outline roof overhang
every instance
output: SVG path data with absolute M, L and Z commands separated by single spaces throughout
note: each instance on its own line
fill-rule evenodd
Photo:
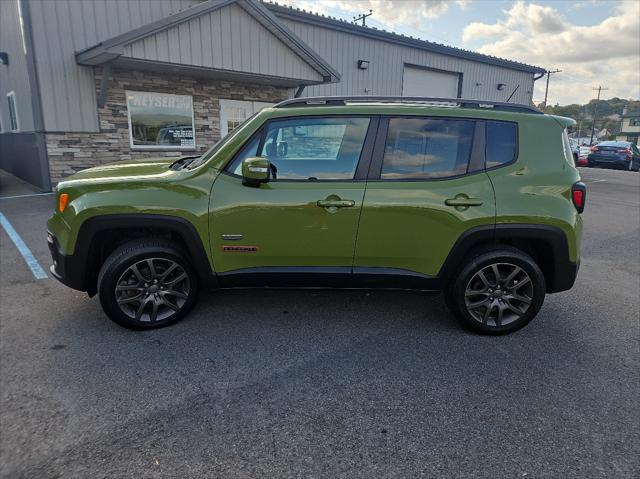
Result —
M 149 71 L 191 74 L 202 77 L 248 81 L 264 84 L 287 86 L 296 86 L 336 82 L 340 81 L 340 74 L 325 60 L 285 26 L 266 8 L 258 0 L 209 0 L 178 13 L 119 35 L 76 53 L 76 62 L 81 65 L 96 66 L 107 64 L 122 68 L 139 68 Z M 126 47 L 145 38 L 175 27 L 180 24 L 223 8 L 235 3 L 251 16 L 289 48 L 292 55 L 296 55 L 317 73 L 317 79 L 284 77 L 195 65 L 126 57 L 125 53 Z
M 316 81 L 278 76 L 274 76 L 229 70 L 202 67 L 198 66 L 145 60 L 123 57 L 119 57 L 110 62 L 111 67 L 133 70 L 166 74 L 177 74 L 197 78 L 221 80 L 236 81 L 247 83 L 293 88 L 303 85 L 310 85 L 326 83 L 326 79 L 323 81 Z

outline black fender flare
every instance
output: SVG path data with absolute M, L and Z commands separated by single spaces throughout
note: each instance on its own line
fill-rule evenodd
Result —
M 81 224 L 76 240 L 72 263 L 78 271 L 74 274 L 82 284 L 82 290 L 87 290 L 91 295 L 93 286 L 88 284 L 89 280 L 88 261 L 94 239 L 102 232 L 123 229 L 142 229 L 146 228 L 170 231 L 182 239 L 191 258 L 193 266 L 202 285 L 207 286 L 216 286 L 216 278 L 211 267 L 204 245 L 194 225 L 186 219 L 175 216 L 156 214 L 108 214 L 89 218 Z
M 502 243 L 506 243 L 521 240 L 531 240 L 543 242 L 550 248 L 553 254 L 551 261 L 552 268 L 546 276 L 547 282 L 547 292 L 556 292 L 570 289 L 574 284 L 579 264 L 570 261 L 568 242 L 565 233 L 559 228 L 551 225 L 519 224 L 499 224 L 491 226 L 483 226 L 471 228 L 459 237 L 446 259 L 439 274 L 442 284 L 446 285 L 459 270 L 465 257 L 480 245 L 486 245 L 497 246 Z

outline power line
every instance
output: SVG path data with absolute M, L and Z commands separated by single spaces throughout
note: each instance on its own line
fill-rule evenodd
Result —
M 594 105 L 593 122 L 590 140 L 590 147 L 593 143 L 593 138 L 595 130 L 596 123 L 597 117 L 597 112 L 598 102 L 600 98 L 601 91 L 606 90 L 608 90 L 608 88 L 604 88 L 601 86 L 597 87 L 599 88 L 592 88 L 593 91 L 597 90 L 598 91 L 596 103 Z
M 361 15 L 357 17 L 353 17 L 353 22 L 351 23 L 355 23 L 361 20 L 362 20 L 362 26 L 366 26 L 366 18 L 372 15 L 373 13 L 374 12 L 370 9 L 368 14 L 361 14 Z

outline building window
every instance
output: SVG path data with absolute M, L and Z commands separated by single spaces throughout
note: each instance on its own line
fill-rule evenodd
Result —
M 220 109 L 220 136 L 224 137 L 240 125 L 254 114 L 264 108 L 272 106 L 272 104 L 263 102 L 238 100 L 219 99 Z
M 16 92 L 12 91 L 7 94 L 8 107 L 9 115 L 9 120 L 10 130 L 13 132 L 18 132 L 20 131 L 18 115 L 16 106 L 15 93 Z
M 633 118 L 629 120 L 629 125 L 632 126 L 640 126 L 640 118 Z
M 390 180 L 399 179 L 416 179 L 439 178 L 455 176 L 467 173 L 475 125 L 474 121 L 460 120 L 417 118 L 394 118 L 389 121 L 389 125 L 382 167 L 381 178 Z
M 138 149 L 193 150 L 196 146 L 193 113 L 193 101 L 192 96 L 145 92 L 126 91 L 131 149 Z

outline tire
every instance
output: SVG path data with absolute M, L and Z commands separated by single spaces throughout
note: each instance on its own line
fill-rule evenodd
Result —
M 538 313 L 544 301 L 546 286 L 544 275 L 534 260 L 528 255 L 517 249 L 506 246 L 496 250 L 478 252 L 467 259 L 458 274 L 453 278 L 445 291 L 446 304 L 465 327 L 479 333 L 497 335 L 506 334 L 519 330 L 530 322 Z M 496 282 L 494 265 L 498 267 L 498 275 L 501 281 Z M 504 280 L 509 280 L 509 285 L 504 285 Z M 503 285 L 496 287 L 497 282 Z M 481 280 L 484 275 L 485 282 Z
M 632 171 L 636 172 L 640 171 L 640 161 L 639 159 L 636 163 L 635 161 L 635 165 L 636 166 L 632 167 Z
M 198 278 L 185 253 L 178 245 L 168 240 L 151 238 L 130 241 L 114 250 L 102 265 L 98 278 L 98 293 L 102 307 L 109 318 L 119 325 L 132 330 L 142 330 L 153 329 L 170 325 L 182 319 L 194 305 L 198 290 Z

